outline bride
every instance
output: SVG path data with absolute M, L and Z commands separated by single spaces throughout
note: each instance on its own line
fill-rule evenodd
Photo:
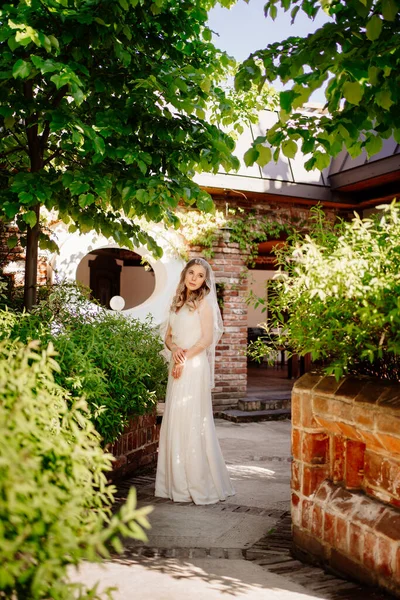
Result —
M 212 269 L 204 259 L 198 258 L 189 261 L 184 268 L 171 306 L 165 339 L 165 344 L 172 354 L 164 414 L 161 427 L 155 492 L 156 496 L 172 499 L 177 502 L 193 502 L 200 505 L 216 503 L 235 493 L 233 489 L 217 438 L 213 419 L 211 395 L 214 379 L 215 348 L 223 332 L 222 320 L 217 301 L 215 284 Z

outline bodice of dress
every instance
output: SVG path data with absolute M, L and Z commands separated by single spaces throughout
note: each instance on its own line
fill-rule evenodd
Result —
M 188 349 L 199 341 L 202 336 L 202 331 L 199 310 L 190 311 L 188 306 L 184 305 L 178 313 L 171 312 L 170 317 L 170 323 L 173 343 L 182 348 Z

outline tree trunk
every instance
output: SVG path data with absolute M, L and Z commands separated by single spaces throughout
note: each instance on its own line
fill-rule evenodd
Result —
M 37 220 L 35 225 L 32 228 L 28 225 L 27 234 L 26 256 L 25 271 L 24 298 L 24 306 L 27 311 L 31 311 L 33 306 L 36 304 L 36 299 L 38 263 L 38 249 L 40 229 L 39 220 L 40 210 L 40 206 L 39 204 L 32 208 L 36 215 Z
M 36 224 L 31 228 L 28 224 L 27 233 L 26 258 L 25 271 L 24 300 L 24 307 L 29 312 L 36 303 L 37 276 L 38 266 L 38 250 L 40 230 L 39 218 L 40 214 L 40 203 L 29 209 L 34 211 L 36 216 Z M 26 132 L 29 151 L 31 174 L 40 171 L 43 167 L 43 145 L 40 140 L 38 126 L 38 114 L 34 112 L 25 119 Z M 24 95 L 27 100 L 33 102 L 34 98 L 33 80 L 26 80 L 24 83 Z

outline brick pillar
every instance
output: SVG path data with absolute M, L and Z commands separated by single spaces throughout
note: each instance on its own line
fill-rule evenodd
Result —
M 245 350 L 247 346 L 247 306 L 246 302 L 247 288 L 247 278 L 246 255 L 240 251 L 239 243 L 230 243 L 228 237 L 224 236 L 225 240 L 221 237 L 213 246 L 213 258 L 209 260 L 214 272 L 216 283 L 224 285 L 222 296 L 223 301 L 222 314 L 224 325 L 224 333 L 216 351 L 215 380 L 215 387 L 213 393 L 213 405 L 215 410 L 235 406 L 241 398 L 245 398 L 247 387 L 247 359 L 245 355 Z M 191 259 L 202 255 L 202 247 L 191 247 L 190 252 Z
M 9 237 L 16 236 L 20 239 L 20 233 L 16 226 L 7 225 L 0 229 L 0 266 L 3 270 L 4 275 L 8 276 L 13 286 L 20 287 L 24 286 L 25 266 L 26 259 L 25 250 L 19 241 L 16 246 L 10 250 L 7 246 L 7 240 Z M 47 254 L 39 253 L 38 262 L 37 285 L 39 286 L 48 284 L 48 276 L 47 272 L 48 266 Z

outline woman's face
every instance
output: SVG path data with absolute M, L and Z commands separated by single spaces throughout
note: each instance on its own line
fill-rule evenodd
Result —
M 184 281 L 186 288 L 190 291 L 195 291 L 199 289 L 205 281 L 206 275 L 206 269 L 200 265 L 194 264 L 187 270 Z

